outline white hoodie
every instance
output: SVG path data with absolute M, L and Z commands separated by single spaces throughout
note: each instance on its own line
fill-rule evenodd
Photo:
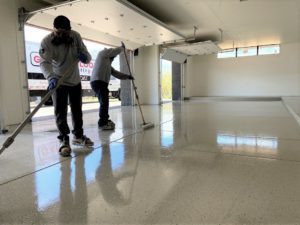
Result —
M 81 80 L 78 67 L 78 55 L 80 52 L 86 55 L 88 60 L 88 64 L 92 58 L 83 42 L 81 37 L 79 33 L 70 29 L 70 37 L 73 38 L 73 43 L 70 45 L 63 44 L 57 45 L 52 44 L 53 33 L 46 36 L 42 41 L 39 52 L 41 59 L 40 66 L 44 76 L 47 80 L 51 80 L 51 78 L 56 77 L 58 80 L 67 70 L 68 72 L 67 77 L 61 85 L 74 86 L 80 84 Z M 73 67 L 70 69 L 68 68 Z

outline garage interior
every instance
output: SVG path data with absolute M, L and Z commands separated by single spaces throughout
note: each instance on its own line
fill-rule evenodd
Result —
M 1 193 L 0 210 L 0 224 L 296 224 L 300 223 L 300 174 L 300 106 L 300 1 L 292 0 L 162 0 L 77 0 L 71 1 L 49 0 L 15 0 L 0 2 L 0 23 L 5 31 L 0 38 L 0 124 L 2 132 L 0 139 L 1 146 L 30 112 L 24 58 L 24 37 L 22 27 L 26 24 L 51 30 L 54 17 L 62 14 L 71 19 L 73 29 L 79 32 L 83 38 L 112 46 L 119 46 L 122 40 L 126 45 L 146 121 L 156 124 L 153 129 L 144 130 L 140 127 L 142 120 L 136 101 L 110 110 L 110 117 L 116 124 L 115 131 L 102 131 L 97 128 L 98 111 L 86 111 L 83 118 L 85 134 L 96 143 L 93 149 L 73 147 L 72 157 L 62 158 L 58 153 L 57 129 L 53 118 L 28 123 L 15 139 L 13 143 L 0 154 L 0 189 Z M 171 61 L 180 78 L 180 96 L 176 101 L 162 102 L 160 84 L 161 58 Z M 279 47 L 271 54 L 258 54 L 264 47 Z M 234 54 L 229 57 L 222 58 L 227 52 Z

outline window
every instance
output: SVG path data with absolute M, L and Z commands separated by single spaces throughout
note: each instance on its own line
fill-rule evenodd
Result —
M 237 57 L 253 56 L 257 55 L 257 47 L 247 47 L 245 48 L 238 48 L 237 51 Z
M 217 54 L 217 58 L 227 58 L 242 57 L 251 56 L 264 55 L 279 54 L 280 52 L 280 46 L 277 44 L 274 44 L 270 45 L 266 45 L 250 47 L 245 47 L 230 49 L 223 50 Z
M 278 54 L 280 53 L 280 46 L 278 45 L 266 45 L 264 46 L 259 46 L 258 49 L 258 55 L 263 55 Z
M 229 58 L 236 57 L 236 49 L 226 49 L 228 50 L 223 50 L 223 51 L 218 53 L 217 58 Z

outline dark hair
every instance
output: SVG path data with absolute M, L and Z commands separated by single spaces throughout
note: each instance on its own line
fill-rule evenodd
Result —
M 70 21 L 68 18 L 62 15 L 58 16 L 57 16 L 54 20 L 53 24 L 56 29 L 60 29 L 71 30 Z

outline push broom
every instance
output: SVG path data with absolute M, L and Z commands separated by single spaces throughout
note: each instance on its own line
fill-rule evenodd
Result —
M 154 124 L 152 123 L 146 123 L 144 117 L 139 100 L 139 97 L 137 93 L 137 87 L 135 85 L 134 79 L 131 79 L 135 95 L 139 109 L 139 111 L 140 111 L 143 123 L 142 122 L 141 126 L 143 129 L 143 130 L 152 128 L 153 126 L 154 128 Z M 130 76 L 132 76 L 133 78 L 131 71 L 128 60 L 127 55 L 125 50 L 125 46 L 123 42 L 122 41 L 122 46 L 124 46 L 123 51 L 124 49 L 124 54 L 126 62 L 129 72 Z
M 3 151 L 7 148 L 13 143 L 15 138 L 21 131 L 24 127 L 31 119 L 34 115 L 42 106 L 56 90 L 64 81 L 67 77 L 66 75 L 70 72 L 73 67 L 79 61 L 75 61 L 63 74 L 61 78 L 59 79 L 55 88 L 47 92 L 47 93 L 41 100 L 39 104 L 35 107 L 31 113 L 27 115 L 27 116 L 23 121 L 15 130 L 6 140 L 3 144 L 0 150 L 0 155 L 1 155 Z

